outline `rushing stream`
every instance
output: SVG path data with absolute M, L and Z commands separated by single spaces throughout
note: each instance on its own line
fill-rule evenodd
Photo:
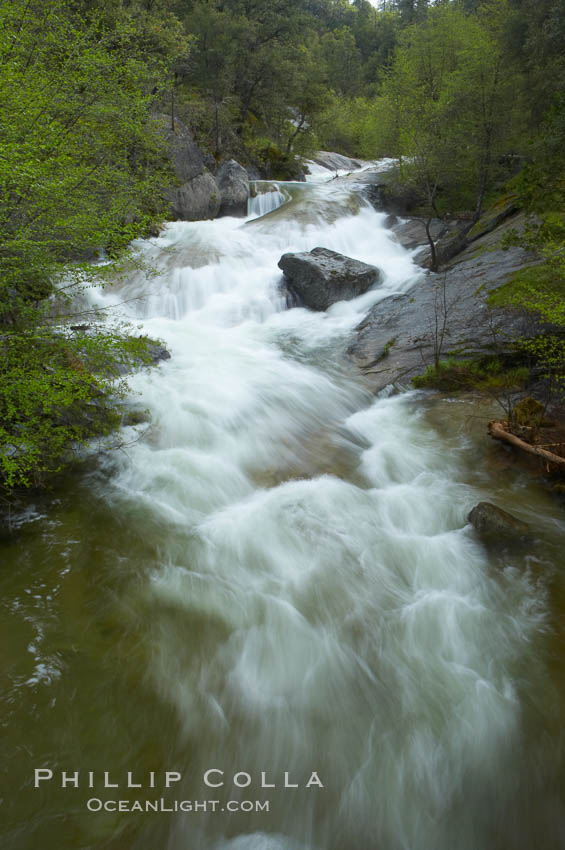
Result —
M 374 212 L 342 181 L 284 185 L 252 205 L 250 219 L 168 224 L 161 236 L 138 246 L 159 274 L 135 277 L 115 290 L 92 296 L 105 307 L 114 304 L 151 336 L 164 339 L 173 357 L 158 368 L 133 376 L 133 404 L 150 410 L 152 424 L 124 430 L 125 449 L 110 453 L 79 479 L 72 479 L 45 511 L 38 507 L 2 545 L 2 648 L 7 684 L 2 701 L 5 789 L 0 844 L 3 850 L 464 850 L 552 850 L 565 846 L 563 709 L 564 699 L 562 507 L 499 446 L 490 445 L 483 434 L 488 411 L 473 399 L 452 400 L 413 392 L 372 396 L 344 355 L 354 327 L 373 304 L 388 294 L 418 285 L 419 271 Z M 283 251 L 328 247 L 381 267 L 386 277 L 380 288 L 322 314 L 285 306 L 277 263 Z M 533 524 L 537 534 L 527 547 L 488 553 L 465 522 L 468 511 L 481 497 L 495 501 Z M 91 799 L 112 800 L 219 801 L 215 811 L 88 811 Z M 202 776 L 210 768 L 223 772 L 224 787 L 206 787 Z M 61 787 L 61 771 L 80 771 L 79 787 Z M 35 768 L 52 769 L 54 778 L 34 787 Z M 241 801 L 269 803 L 269 811 L 242 811 Z M 178 772 L 183 778 L 165 789 L 164 771 Z M 252 777 L 249 787 L 233 786 L 238 772 Z M 120 788 L 103 789 L 105 770 Z M 142 789 L 125 787 L 128 770 Z

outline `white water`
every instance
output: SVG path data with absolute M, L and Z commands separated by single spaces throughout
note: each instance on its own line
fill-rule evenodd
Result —
M 358 203 L 336 184 L 292 189 L 294 200 L 264 219 L 246 223 L 233 219 L 168 225 L 162 236 L 140 247 L 162 272 L 148 283 L 138 276 L 115 294 L 96 296 L 105 305 L 125 299 L 128 313 L 143 320 L 143 332 L 165 339 L 173 358 L 132 382 L 154 419 L 151 434 L 121 455 L 103 497 L 115 501 L 136 533 L 155 540 L 152 579 L 130 606 L 143 610 L 151 659 L 147 681 L 179 716 L 180 738 L 170 740 L 171 765 L 187 775 L 180 799 L 215 799 L 219 793 L 202 788 L 201 773 L 212 767 L 281 783 L 286 770 L 302 785 L 316 769 L 326 789 L 229 790 L 225 799 L 271 799 L 270 814 L 177 815 L 172 821 L 167 850 L 306 850 L 482 850 L 492 847 L 496 819 L 487 802 L 504 808 L 521 717 L 513 673 L 542 617 L 526 578 L 515 576 L 510 593 L 490 574 L 484 553 L 465 526 L 465 517 L 478 495 L 460 481 L 458 450 L 448 452 L 420 415 L 415 394 L 373 399 L 341 365 L 349 334 L 370 306 L 385 295 L 417 284 L 418 274 L 408 254 L 388 237 L 381 215 Z M 326 315 L 285 308 L 277 262 L 284 251 L 311 249 L 319 244 L 378 265 L 386 273 L 383 286 L 352 302 L 335 305 Z M 190 748 L 190 763 L 178 765 L 175 754 Z
M 261 181 L 255 181 L 254 184 L 256 191 L 256 196 L 248 198 L 248 218 L 253 219 L 262 217 L 280 207 L 285 201 L 289 200 L 290 196 L 283 194 L 277 184 L 269 183 L 264 183 Z
M 306 165 L 309 173 L 305 176 L 308 183 L 324 183 L 339 177 L 345 176 L 351 173 L 351 169 L 345 168 L 331 170 L 311 160 L 306 160 Z M 355 173 L 361 173 L 364 171 L 375 169 L 381 171 L 388 169 L 396 162 L 391 158 L 384 158 L 376 161 L 367 161 L 361 168 L 357 169 Z

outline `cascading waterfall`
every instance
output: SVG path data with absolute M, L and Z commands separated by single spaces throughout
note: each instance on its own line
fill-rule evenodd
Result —
M 129 824 L 131 839 L 122 839 L 118 823 L 80 819 L 81 846 L 178 850 L 498 850 L 531 848 L 532 835 L 515 815 L 531 772 L 522 766 L 524 711 L 520 689 L 525 669 L 536 669 L 537 640 L 547 618 L 545 597 L 527 570 L 495 570 L 464 520 L 481 491 L 467 482 L 467 442 L 456 432 L 441 439 L 426 416 L 426 400 L 417 393 L 371 395 L 349 369 L 344 353 L 353 329 L 373 303 L 417 285 L 420 272 L 384 227 L 385 217 L 360 202 L 352 190 L 334 181 L 257 195 L 250 204 L 249 219 L 169 224 L 160 237 L 136 246 L 159 273 L 146 279 L 140 272 L 116 291 L 92 294 L 97 306 L 116 306 L 151 336 L 164 339 L 173 357 L 158 368 L 131 378 L 140 404 L 151 411 L 152 424 L 144 439 L 133 439 L 125 452 L 110 455 L 94 484 L 99 499 L 122 530 L 109 544 L 113 559 L 103 581 L 104 617 L 109 606 L 125 632 L 111 665 L 133 688 L 138 667 L 144 702 L 132 707 L 136 744 L 93 736 L 100 768 L 156 770 L 155 764 L 183 773 L 176 799 L 221 801 L 222 810 L 146 817 Z M 334 305 L 326 314 L 286 308 L 277 262 L 284 251 L 309 250 L 320 244 L 381 267 L 384 283 L 354 301 Z M 269 812 L 227 812 L 228 801 L 269 801 Z M 205 788 L 201 777 L 208 769 L 223 771 L 224 788 Z M 249 788 L 234 787 L 232 777 L 242 771 L 252 776 Z M 112 714 L 112 728 L 121 729 L 122 703 Z M 325 787 L 303 787 L 314 770 Z M 300 788 L 284 788 L 285 773 Z M 92 736 L 78 735 L 88 750 Z
M 144 591 L 146 605 L 170 611 L 151 629 L 151 674 L 161 696 L 177 708 L 186 740 L 207 742 L 194 755 L 193 765 L 282 777 L 286 770 L 303 779 L 315 769 L 324 780 L 326 791 L 275 791 L 277 847 L 477 849 L 472 817 L 484 794 L 496 794 L 503 781 L 507 751 L 519 721 L 519 707 L 510 672 L 517 655 L 540 621 L 536 606 L 518 618 L 487 570 L 483 552 L 463 527 L 474 496 L 457 483 L 457 459 L 442 457 L 436 440 L 422 426 L 410 395 L 369 401 L 360 385 L 340 370 L 340 355 L 349 332 L 372 303 L 418 279 L 409 255 L 392 241 L 377 212 L 357 204 L 347 189 L 327 187 L 300 190 L 278 216 L 242 225 L 232 220 L 172 225 L 147 250 L 154 262 L 166 255 L 168 266 L 139 310 L 148 332 L 165 338 L 174 356 L 160 371 L 134 381 L 157 424 L 154 439 L 134 446 L 113 482 L 114 498 L 142 506 L 148 520 L 162 527 L 163 562 Z M 324 245 L 380 266 L 386 272 L 384 285 L 353 302 L 338 304 L 326 314 L 284 309 L 277 261 L 283 251 L 308 249 Z M 225 846 L 226 821 L 211 817 L 197 835 L 188 816 L 179 818 L 171 847 L 180 848 L 189 834 L 192 847 Z M 184 634 L 195 618 L 202 623 L 205 643 Z M 516 592 L 529 596 L 527 581 Z M 257 199 L 278 199 L 273 191 Z M 258 832 L 259 816 L 248 830 Z

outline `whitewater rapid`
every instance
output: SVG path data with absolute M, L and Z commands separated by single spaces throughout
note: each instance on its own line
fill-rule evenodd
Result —
M 515 672 L 544 621 L 543 604 L 526 574 L 514 574 L 509 584 L 493 574 L 484 551 L 465 522 L 480 493 L 461 479 L 462 443 L 444 443 L 425 419 L 417 393 L 370 395 L 344 357 L 352 331 L 371 306 L 388 295 L 417 287 L 420 271 L 385 227 L 385 218 L 338 181 L 307 186 L 281 185 L 278 209 L 273 197 L 252 207 L 250 218 L 168 224 L 160 236 L 136 247 L 157 272 L 151 277 L 140 272 L 118 288 L 92 296 L 99 306 L 115 305 L 147 335 L 165 340 L 172 359 L 131 379 L 132 402 L 150 411 L 152 425 L 140 441 L 134 428 L 126 429 L 127 451 L 107 458 L 107 475 L 98 484 L 100 497 L 122 513 L 130 534 L 148 542 L 155 557 L 147 578 L 127 603 L 147 647 L 147 685 L 174 713 L 179 725 L 164 731 L 171 760 L 184 775 L 183 796 L 203 795 L 199 777 L 209 768 L 222 769 L 227 777 L 244 770 L 254 777 L 253 789 L 229 788 L 233 799 L 270 799 L 270 814 L 178 815 L 171 819 L 166 850 L 481 850 L 492 847 L 496 818 L 487 801 L 504 808 L 521 719 Z M 283 252 L 309 250 L 317 246 L 331 248 L 383 269 L 383 284 L 363 296 L 322 313 L 287 307 L 277 263 Z M 264 790 L 255 786 L 264 771 L 280 780 L 288 770 L 301 784 L 316 770 L 325 788 Z M 139 838 L 134 847 L 149 850 L 148 838 Z

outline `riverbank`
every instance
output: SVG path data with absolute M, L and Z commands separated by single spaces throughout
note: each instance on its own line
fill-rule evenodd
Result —
M 395 239 L 412 253 L 413 259 L 422 269 L 422 276 L 408 292 L 395 293 L 374 305 L 356 329 L 347 353 L 375 393 L 391 385 L 406 389 L 415 386 L 455 394 L 472 391 L 480 392 L 499 403 L 498 419 L 506 421 L 505 427 L 529 444 L 560 449 L 565 415 L 560 393 L 553 389 L 538 358 L 532 355 L 529 340 L 539 340 L 545 334 L 559 333 L 559 329 L 537 317 L 534 311 L 521 308 L 508 296 L 514 281 L 540 266 L 543 260 L 526 246 L 528 221 L 515 196 L 499 199 L 474 226 L 467 220 L 432 220 L 427 224 L 435 244 L 432 255 L 424 218 L 405 215 L 416 203 L 402 185 L 389 192 L 389 174 L 369 171 L 346 178 L 377 208 L 389 213 L 386 223 Z M 514 412 L 519 401 L 532 396 L 540 413 L 526 422 Z M 559 479 L 551 486 L 560 489 L 560 466 L 552 464 L 550 477 Z M 436 272 L 429 271 L 434 259 L 440 267 Z
M 525 213 L 515 209 L 501 221 L 494 219 L 472 240 L 460 238 L 458 247 L 435 274 L 429 271 L 430 254 L 423 218 L 400 218 L 390 213 L 387 223 L 396 240 L 411 252 L 415 262 L 423 269 L 421 279 L 406 293 L 393 294 L 375 305 L 357 327 L 348 353 L 376 393 L 391 383 L 409 387 L 412 379 L 422 373 L 437 360 L 453 357 L 460 361 L 496 356 L 509 352 L 515 339 L 531 329 L 531 319 L 504 308 L 494 308 L 489 305 L 489 295 L 517 272 L 538 262 L 536 256 L 522 247 L 505 244 L 509 234 L 524 231 Z M 445 222 L 433 220 L 432 231 L 438 253 L 461 232 L 461 222 Z M 352 179 L 362 193 L 379 179 L 378 171 Z

